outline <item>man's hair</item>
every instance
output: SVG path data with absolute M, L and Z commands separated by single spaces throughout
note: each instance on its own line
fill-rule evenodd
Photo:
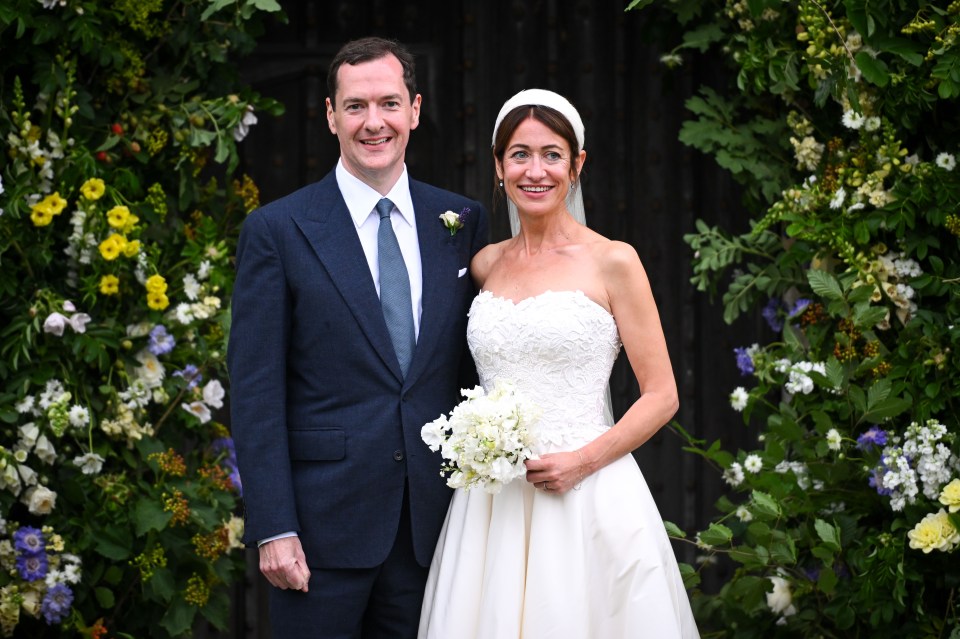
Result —
M 413 55 L 402 45 L 397 41 L 375 37 L 367 37 L 348 42 L 340 49 L 331 62 L 327 77 L 328 93 L 331 104 L 335 111 L 336 105 L 337 77 L 340 67 L 346 64 L 353 66 L 362 63 L 380 59 L 388 55 L 393 55 L 400 63 L 403 69 L 403 80 L 408 90 L 411 104 L 416 95 L 415 63 Z

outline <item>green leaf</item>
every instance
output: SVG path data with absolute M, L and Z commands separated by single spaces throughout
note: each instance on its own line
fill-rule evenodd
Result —
M 878 422 L 882 420 L 897 416 L 913 406 L 913 402 L 909 400 L 901 398 L 889 398 L 880 402 L 868 411 L 864 411 L 857 423 L 870 422 Z
M 875 58 L 865 51 L 861 51 L 855 55 L 856 64 L 866 79 L 872 83 L 880 87 L 884 87 L 889 83 L 890 77 L 885 64 L 882 60 Z
M 832 550 L 839 551 L 841 547 L 840 540 L 840 532 L 838 528 L 822 519 L 817 519 L 814 525 L 819 538 L 823 541 L 826 546 Z
M 663 522 L 669 536 L 681 538 L 686 538 L 686 533 L 674 523 L 666 520 L 663 521 Z
M 201 15 L 201 20 L 206 21 L 212 14 L 229 5 L 234 4 L 237 0 L 209 0 L 210 4 Z
M 136 534 L 139 538 L 151 530 L 163 530 L 167 525 L 172 515 L 168 512 L 164 511 L 162 506 L 156 498 L 149 495 L 142 498 L 138 501 L 134 510 L 134 518 Z
M 817 269 L 807 271 L 807 277 L 813 291 L 822 298 L 829 300 L 835 300 L 842 299 L 843 295 L 839 284 L 835 277 L 828 272 Z
M 700 577 L 699 573 L 692 565 L 685 563 L 679 563 L 678 566 L 685 588 L 690 589 L 700 584 Z
M 100 606 L 105 609 L 112 609 L 115 603 L 115 597 L 113 591 L 104 587 L 96 587 L 94 591 L 95 596 Z
M 711 546 L 720 546 L 728 544 L 732 540 L 733 536 L 732 530 L 725 525 L 713 522 L 710 525 L 707 530 L 700 533 L 700 540 L 705 543 Z
M 820 573 L 818 579 L 818 586 L 821 591 L 830 596 L 834 591 L 838 582 L 838 579 L 834 570 L 830 567 L 825 567 L 820 570 Z
M 640 10 L 652 4 L 654 0 L 632 0 L 629 5 L 625 9 L 625 11 L 636 10 Z
M 881 378 L 868 389 L 867 398 L 867 409 L 868 411 L 874 407 L 880 402 L 889 396 L 891 389 L 891 381 L 885 378 Z
M 281 5 L 275 0 L 253 0 L 254 6 L 259 10 L 267 12 L 276 12 L 281 10 Z
M 101 528 L 95 543 L 95 548 L 96 552 L 109 559 L 120 561 L 130 558 L 130 548 L 132 544 L 132 540 L 128 530 L 117 527 L 111 529 Z
M 171 606 L 160 621 L 160 626 L 164 628 L 170 635 L 175 637 L 185 634 L 191 627 L 198 608 L 188 604 L 179 597 L 171 601 Z
M 753 510 L 757 515 L 764 515 L 775 518 L 779 517 L 781 513 L 781 509 L 780 505 L 773 497 L 766 493 L 755 490 L 752 492 Z

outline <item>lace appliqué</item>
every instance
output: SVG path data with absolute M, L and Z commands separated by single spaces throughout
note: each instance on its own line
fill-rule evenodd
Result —
M 621 343 L 614 318 L 604 309 L 580 291 L 550 291 L 516 302 L 483 291 L 474 299 L 469 314 L 468 341 L 483 387 L 488 390 L 498 378 L 509 379 L 544 411 L 534 431 L 543 452 L 573 448 L 594 439 L 608 428 L 604 418 L 604 398 L 612 367 L 621 347 Z

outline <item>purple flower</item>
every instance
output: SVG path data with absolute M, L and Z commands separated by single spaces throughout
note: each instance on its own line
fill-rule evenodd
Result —
M 874 447 L 878 448 L 884 446 L 887 442 L 887 435 L 885 431 L 876 426 L 872 427 L 860 435 L 857 439 L 857 447 L 863 451 L 868 451 Z
M 163 355 L 173 350 L 175 343 L 173 336 L 168 333 L 164 325 L 158 324 L 149 333 L 150 341 L 149 339 L 148 349 L 151 353 L 157 356 Z
M 25 556 L 32 556 L 44 554 L 45 550 L 45 541 L 41 530 L 27 526 L 22 526 L 14 534 L 15 549 Z
M 41 611 L 45 619 L 49 625 L 61 623 L 68 614 L 73 601 L 74 596 L 72 591 L 66 584 L 58 583 L 48 589 L 41 603 Z
M 884 467 L 878 467 L 873 470 L 868 482 L 869 486 L 875 488 L 877 493 L 882 496 L 888 496 L 892 494 L 893 490 L 883 486 L 883 477 L 885 473 Z
M 471 210 L 469 207 L 464 207 L 459 214 L 459 219 L 461 223 L 465 223 Z
M 28 555 L 22 554 L 17 556 L 16 561 L 16 566 L 21 578 L 26 581 L 31 582 L 44 578 L 48 570 L 48 559 L 46 553 Z
M 775 332 L 780 332 L 783 327 L 783 321 L 779 316 L 782 305 L 780 301 L 776 298 L 771 298 L 762 311 L 762 315 L 770 327 Z
M 189 389 L 195 388 L 202 380 L 202 376 L 199 372 L 199 370 L 195 365 L 189 364 L 182 370 L 176 371 L 171 375 L 177 377 L 181 377 L 187 381 Z
M 811 300 L 805 298 L 801 298 L 795 301 L 793 306 L 790 310 L 788 314 L 788 318 L 793 318 L 797 316 L 803 312 L 811 302 Z
M 736 363 L 743 376 L 752 374 L 755 370 L 752 358 L 748 348 L 742 347 L 738 347 L 733 350 L 736 356 Z
M 223 437 L 214 440 L 210 445 L 215 454 L 224 451 L 226 454 L 222 462 L 229 472 L 229 477 L 233 485 L 241 497 L 243 496 L 242 485 L 237 464 L 234 442 L 231 437 Z

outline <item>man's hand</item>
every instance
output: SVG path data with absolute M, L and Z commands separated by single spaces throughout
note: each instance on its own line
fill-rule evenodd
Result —
M 310 573 L 306 563 L 301 543 L 298 537 L 293 536 L 279 539 L 262 544 L 259 548 L 261 572 L 272 585 L 281 589 L 292 589 L 308 592 L 308 584 Z

